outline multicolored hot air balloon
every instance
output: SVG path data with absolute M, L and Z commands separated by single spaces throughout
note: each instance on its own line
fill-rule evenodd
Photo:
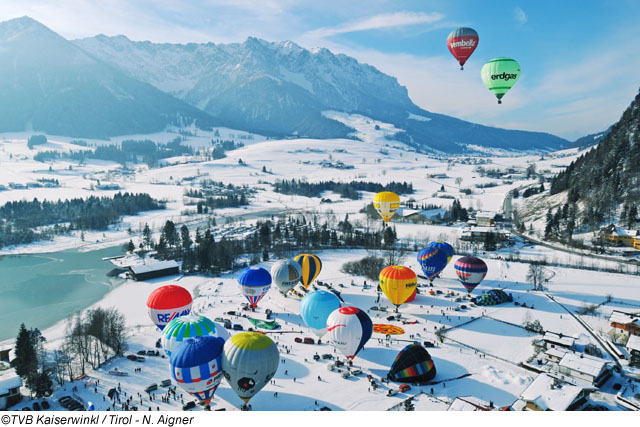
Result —
M 175 317 L 186 315 L 190 313 L 192 302 L 191 294 L 183 287 L 175 285 L 167 285 L 158 288 L 151 293 L 147 300 L 147 304 L 149 316 L 153 323 L 162 331 L 167 324 Z
M 223 363 L 224 377 L 237 395 L 246 403 L 272 379 L 278 369 L 280 357 L 276 344 L 268 337 L 263 334 L 252 332 L 245 332 L 233 336 L 224 344 Z
M 483 280 L 487 273 L 488 269 L 486 263 L 477 257 L 466 256 L 457 260 L 455 264 L 454 263 L 455 270 L 459 280 L 470 294 L 479 283 Z
M 309 254 L 298 254 L 294 259 L 301 267 L 302 271 L 302 275 L 300 281 L 305 288 L 308 288 L 311 283 L 316 279 L 320 272 L 322 268 L 322 263 L 320 259 L 315 255 Z
M 290 259 L 281 259 L 274 264 L 271 269 L 271 273 L 272 279 L 282 294 L 284 295 L 296 285 L 300 280 L 302 276 L 302 266 L 295 261 Z
M 471 28 L 465 27 L 461 27 L 451 32 L 447 38 L 447 46 L 449 50 L 459 63 L 461 70 L 468 59 L 477 47 L 479 40 L 477 32 Z
M 353 359 L 364 346 L 371 336 L 373 331 L 373 325 L 371 320 L 365 312 L 355 307 L 347 306 L 334 311 L 328 318 L 326 326 L 331 343 L 349 359 Z
M 436 368 L 430 355 L 426 349 L 418 344 L 410 344 L 403 348 L 396 357 L 388 373 L 387 378 L 392 381 L 397 382 L 419 383 L 432 380 L 436 374 Z
M 386 296 L 397 308 L 407 300 L 417 288 L 417 276 L 410 268 L 396 265 L 386 266 L 379 274 L 380 287 Z
M 520 66 L 518 62 L 509 58 L 493 58 L 482 67 L 481 74 L 482 80 L 486 87 L 495 95 L 498 100 L 498 104 L 502 104 L 501 100 L 506 93 L 518 80 L 520 73 Z
M 440 249 L 436 246 L 429 245 L 418 252 L 417 256 L 417 260 L 424 274 L 431 282 L 443 271 L 447 264 L 448 260 L 447 254 L 444 250 Z
M 384 192 L 380 192 L 375 195 L 373 201 L 373 205 L 376 210 L 382 218 L 385 223 L 388 223 L 399 207 L 400 205 L 400 199 L 398 195 L 393 192 L 386 191 Z
M 327 333 L 326 327 L 328 318 L 331 313 L 340 308 L 340 300 L 334 293 L 323 290 L 311 292 L 304 296 L 300 303 L 300 313 L 306 325 L 320 338 Z
M 225 341 L 230 337 L 229 333 L 224 328 L 202 315 L 189 314 L 184 316 L 177 317 L 167 324 L 162 333 L 161 342 L 165 353 L 170 357 L 172 354 L 182 342 L 190 338 L 194 338 L 198 336 L 212 336 L 221 338 Z
M 184 390 L 198 398 L 202 402 L 208 405 L 223 377 L 222 368 L 222 355 L 225 341 L 221 338 L 210 336 L 202 336 L 188 339 L 180 344 L 170 357 L 170 362 L 173 378 Z
M 453 248 L 449 243 L 442 241 L 436 241 L 434 242 L 429 242 L 428 246 L 432 246 L 436 247 L 439 251 L 443 251 L 446 254 L 447 258 L 447 265 L 455 254 L 455 250 Z
M 243 270 L 238 278 L 242 294 L 244 295 L 249 302 L 251 307 L 256 307 L 258 303 L 270 289 L 272 281 L 270 273 L 265 269 L 260 267 L 252 266 Z

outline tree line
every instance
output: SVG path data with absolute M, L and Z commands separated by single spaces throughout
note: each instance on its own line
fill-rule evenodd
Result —
M 326 191 L 330 191 L 340 195 L 341 197 L 356 200 L 361 198 L 360 192 L 362 191 L 375 193 L 383 191 L 391 191 L 400 194 L 412 194 L 414 190 L 411 183 L 407 183 L 391 182 L 385 185 L 373 182 L 353 181 L 346 183 L 331 181 L 324 181 L 311 183 L 300 180 L 293 179 L 291 180 L 278 180 L 273 185 L 275 191 L 283 194 L 292 195 L 299 195 L 309 197 L 319 197 L 322 192 Z

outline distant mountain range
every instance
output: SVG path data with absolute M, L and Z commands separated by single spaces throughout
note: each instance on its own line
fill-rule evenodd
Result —
M 570 143 L 564 139 L 545 133 L 508 130 L 480 125 L 423 110 L 411 101 L 406 88 L 398 84 L 396 79 L 345 55 L 336 55 L 326 49 L 307 50 L 291 42 L 272 43 L 250 37 L 244 43 L 221 44 L 161 44 L 131 41 L 124 36 L 108 37 L 102 35 L 70 42 L 28 17 L 0 23 L 0 61 L 14 67 L 0 67 L 0 132 L 30 129 L 73 136 L 105 136 L 158 131 L 170 124 L 195 124 L 200 127 L 225 126 L 272 136 L 305 136 L 317 138 L 346 137 L 352 130 L 341 123 L 323 116 L 322 112 L 328 110 L 360 114 L 389 123 L 402 130 L 395 138 L 418 148 L 452 152 L 468 151 L 471 145 L 498 149 L 549 151 L 567 147 Z
M 597 144 L 610 132 L 613 126 L 612 124 L 609 128 L 602 132 L 587 135 L 582 137 L 571 143 L 571 147 L 575 147 L 581 149 L 587 148 Z

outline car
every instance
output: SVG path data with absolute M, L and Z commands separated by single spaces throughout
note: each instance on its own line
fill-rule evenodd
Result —
M 40 407 L 39 401 L 38 403 L 37 401 L 33 403 L 32 407 L 34 411 L 40 411 L 41 409 L 41 405 Z
M 424 341 L 423 344 L 424 347 L 430 348 L 434 347 L 434 344 L 430 341 Z
M 137 356 L 133 354 L 130 354 L 126 356 L 127 359 L 133 361 L 137 361 Z
M 467 306 L 464 304 L 463 304 L 459 307 L 464 310 L 465 309 L 467 309 Z
M 225 321 L 225 319 L 221 317 L 217 317 L 213 320 L 217 322 L 224 323 Z
M 137 362 L 145 362 L 146 358 L 143 356 L 137 356 L 136 358 Z
M 355 376 L 362 374 L 362 370 L 360 369 L 353 369 L 351 372 L 352 375 Z
M 397 394 L 399 392 L 395 389 L 389 389 L 387 392 L 387 396 L 392 396 Z
M 336 360 L 335 363 L 337 367 L 343 366 L 344 364 L 344 362 L 340 360 Z
M 411 386 L 407 384 L 401 384 L 399 388 L 399 391 L 403 393 L 410 390 L 411 388 Z
M 70 396 L 62 396 L 58 401 L 61 405 L 65 406 L 66 405 L 73 400 Z
M 351 375 L 352 374 L 348 371 L 344 371 L 341 375 L 343 379 L 349 378 Z
M 320 408 L 320 411 L 333 411 L 329 408 L 330 407 L 324 406 Z
M 327 370 L 331 371 L 335 370 L 335 363 L 329 363 L 327 366 Z
M 141 350 L 137 352 L 137 355 L 143 355 L 143 356 L 147 354 L 146 350 Z
M 159 354 L 160 353 L 156 350 L 147 350 L 146 353 L 146 355 L 151 356 L 158 356 Z
M 148 393 L 149 393 L 158 389 L 158 385 L 155 383 L 149 385 L 143 390 Z
M 237 331 L 241 331 L 244 330 L 243 326 L 239 324 L 234 324 L 233 326 L 233 330 Z
M 163 387 L 167 387 L 171 385 L 171 381 L 170 379 L 166 379 L 162 381 L 161 380 L 160 386 Z
M 320 360 L 320 356 L 316 354 L 313 356 L 314 361 L 316 361 Z
M 322 354 L 321 358 L 325 360 L 330 359 L 328 360 L 333 359 L 333 355 L 331 354 Z
M 194 401 L 190 401 L 185 404 L 184 404 L 182 408 L 184 411 L 192 409 L 196 407 L 196 405 Z
M 395 316 L 389 316 L 385 319 L 388 321 L 392 321 L 396 320 Z
M 234 311 L 229 311 L 224 314 L 231 315 L 236 315 L 236 312 Z
M 302 343 L 302 338 L 298 337 L 295 337 L 294 340 L 294 342 L 298 343 Z
M 50 405 L 47 400 L 43 400 L 41 404 L 43 409 L 46 410 L 50 408 Z
M 303 339 L 303 343 L 308 344 L 315 344 L 315 341 L 312 339 L 314 338 L 306 337 Z

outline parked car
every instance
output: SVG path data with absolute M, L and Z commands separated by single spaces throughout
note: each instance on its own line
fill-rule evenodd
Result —
M 410 390 L 411 388 L 411 386 L 407 384 L 401 384 L 399 388 L 399 391 L 403 393 Z
M 233 326 L 233 330 L 237 331 L 241 331 L 244 330 L 243 326 L 239 324 L 234 324 Z
M 137 356 L 133 354 L 130 354 L 126 356 L 127 359 L 133 361 L 137 361 Z
M 298 337 L 295 337 L 294 340 L 297 343 L 302 343 L 302 338 Z
M 352 374 L 348 371 L 344 371 L 341 375 L 343 379 L 349 378 L 351 375 Z
M 360 369 L 355 369 L 351 371 L 351 373 L 354 377 L 355 376 L 362 374 L 362 370 Z
M 141 355 L 143 356 L 147 354 L 146 350 L 141 350 L 137 352 L 137 355 Z
M 434 347 L 434 344 L 430 341 L 424 341 L 423 344 L 424 347 L 430 348 Z
M 166 379 L 162 381 L 161 380 L 160 386 L 163 387 L 167 387 L 171 385 L 171 381 L 170 379 Z
M 221 317 L 218 317 L 214 318 L 214 321 L 222 323 L 226 322 L 225 321 L 225 319 Z
M 137 356 L 137 359 L 136 357 L 137 362 L 145 362 L 146 358 L 143 356 Z
M 333 355 L 331 354 L 323 354 L 321 357 L 326 360 L 327 359 L 333 359 Z
M 320 356 L 316 354 L 313 356 L 314 361 L 316 361 L 320 360 Z
M 315 344 L 315 341 L 312 339 L 314 338 L 306 337 L 303 339 L 303 343 L 308 344 Z
M 196 407 L 196 405 L 194 401 L 190 401 L 185 404 L 184 404 L 182 408 L 184 411 L 189 410 Z
M 143 390 L 148 393 L 149 393 L 158 389 L 158 385 L 155 383 L 149 385 Z
M 387 319 L 387 321 L 394 321 L 396 319 L 395 316 L 389 316 L 385 319 Z
M 397 394 L 399 392 L 395 389 L 389 389 L 387 392 L 387 396 L 392 396 Z
M 159 352 L 156 350 L 147 350 L 146 354 L 150 356 L 159 356 Z
M 46 410 L 50 408 L 50 405 L 47 400 L 43 400 L 41 404 L 43 409 Z
M 41 405 L 40 407 L 39 401 L 38 403 L 37 401 L 33 403 L 32 407 L 34 411 L 40 411 L 41 409 Z

